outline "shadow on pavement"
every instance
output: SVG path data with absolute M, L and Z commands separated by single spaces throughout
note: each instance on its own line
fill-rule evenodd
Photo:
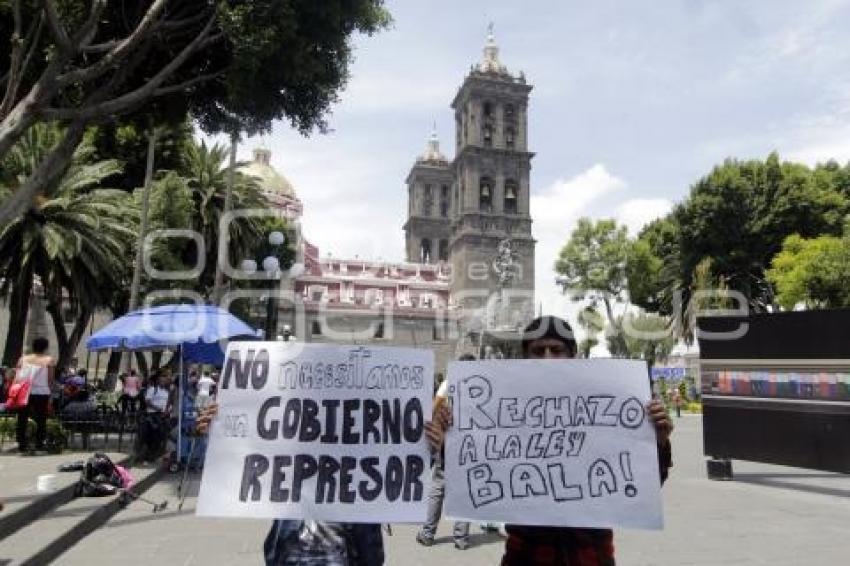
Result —
M 163 512 L 155 513 L 152 512 L 146 515 L 133 517 L 129 517 L 125 519 L 116 519 L 109 522 L 106 526 L 106 529 L 121 526 L 148 522 L 154 520 L 160 520 L 178 517 L 186 515 L 193 515 L 195 511 L 192 509 L 175 510 L 172 511 L 168 510 Z M 169 507 L 171 503 L 169 500 Z
M 469 548 L 496 543 L 502 543 L 505 539 L 497 533 L 493 532 L 484 532 L 471 534 L 468 536 Z M 448 544 L 453 544 L 454 538 L 450 535 L 435 537 L 433 545 Z
M 850 498 L 850 489 L 841 489 L 830 487 L 785 481 L 776 478 L 783 478 L 785 477 L 802 479 L 806 477 L 832 477 L 832 475 L 828 476 L 801 475 L 785 474 L 770 474 L 750 473 L 748 474 L 734 474 L 734 481 L 738 482 L 783 489 L 787 489 L 830 496 Z

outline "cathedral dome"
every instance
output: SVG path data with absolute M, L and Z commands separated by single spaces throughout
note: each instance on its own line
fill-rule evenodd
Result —
M 253 161 L 238 166 L 238 171 L 245 175 L 257 178 L 261 189 L 265 192 L 294 199 L 297 197 L 292 183 L 270 165 L 271 151 L 264 148 L 255 148 L 253 154 Z

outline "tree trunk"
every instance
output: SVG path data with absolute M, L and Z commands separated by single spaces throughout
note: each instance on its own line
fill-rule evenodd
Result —
M 149 375 L 149 369 L 146 358 L 144 352 L 134 352 L 136 360 L 138 371 L 141 375 Z
M 155 372 L 161 367 L 162 363 L 163 351 L 152 351 L 151 354 L 151 366 L 150 368 L 151 372 Z
M 219 233 L 218 237 L 219 247 L 218 253 L 216 256 L 214 285 L 211 298 L 214 305 L 220 304 L 224 289 L 224 277 L 221 258 L 222 253 L 228 253 L 227 245 L 229 238 L 229 226 L 225 228 L 228 233 Z M 232 194 L 235 181 L 236 157 L 238 137 L 238 133 L 233 131 L 230 137 L 230 157 L 224 205 L 222 212 L 222 216 L 226 216 L 230 211 L 232 204 Z
M 138 297 L 140 289 L 144 242 L 147 234 L 149 206 L 153 172 L 156 137 L 156 128 L 151 128 L 148 137 L 148 145 L 145 177 L 142 200 L 140 232 L 138 237 L 135 261 L 131 286 L 128 313 L 138 308 Z M 132 356 L 128 353 L 125 358 L 125 372 L 129 370 Z
M 13 286 L 8 305 L 9 309 L 9 322 L 3 356 L 3 365 L 8 366 L 16 365 L 23 352 L 23 345 L 33 281 L 31 268 L 28 273 L 24 274 Z
M 109 359 L 107 363 L 106 374 L 115 374 L 119 372 L 122 356 L 122 352 L 118 351 L 111 351 Z
M 62 311 L 61 302 L 57 302 L 55 299 L 48 302 L 47 309 L 51 316 L 57 341 L 59 356 L 58 354 L 57 368 L 62 368 L 67 367 L 77 348 L 86 328 L 91 320 L 93 314 L 91 309 L 80 307 L 80 311 L 76 317 L 70 336 L 67 332 Z
M 70 357 L 68 354 L 68 337 L 63 318 L 61 299 L 61 292 L 58 299 L 52 293 L 48 295 L 46 311 L 50 314 L 52 320 L 57 343 L 58 355 L 57 366 L 57 372 L 66 367 Z

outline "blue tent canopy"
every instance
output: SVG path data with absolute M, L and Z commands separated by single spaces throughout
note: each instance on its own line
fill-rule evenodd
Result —
M 170 349 L 183 346 L 187 353 L 194 352 L 208 359 L 212 356 L 210 346 L 222 340 L 238 337 L 257 337 L 256 331 L 227 311 L 217 306 L 186 304 L 174 304 L 141 309 L 127 314 L 111 322 L 91 336 L 86 342 L 88 350 L 103 350 L 107 349 L 136 351 L 166 349 Z
M 86 343 L 89 350 L 111 350 L 140 351 L 170 349 L 180 349 L 179 392 L 178 459 L 182 459 L 185 415 L 184 402 L 186 384 L 183 369 L 183 361 L 222 365 L 224 357 L 219 341 L 239 337 L 256 338 L 259 333 L 228 312 L 218 306 L 187 304 L 173 304 L 141 309 L 127 314 L 111 322 L 90 337 Z

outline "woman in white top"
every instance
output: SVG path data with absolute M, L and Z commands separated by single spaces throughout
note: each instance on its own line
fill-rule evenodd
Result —
M 35 450 L 45 450 L 46 422 L 48 414 L 49 401 L 55 378 L 55 360 L 46 353 L 50 343 L 46 338 L 40 337 L 33 340 L 32 347 L 32 353 L 21 357 L 16 368 L 15 381 L 32 380 L 28 404 L 19 410 L 17 428 L 17 439 L 19 451 L 24 452 L 28 450 L 27 425 L 28 420 L 31 416 L 36 424 Z

